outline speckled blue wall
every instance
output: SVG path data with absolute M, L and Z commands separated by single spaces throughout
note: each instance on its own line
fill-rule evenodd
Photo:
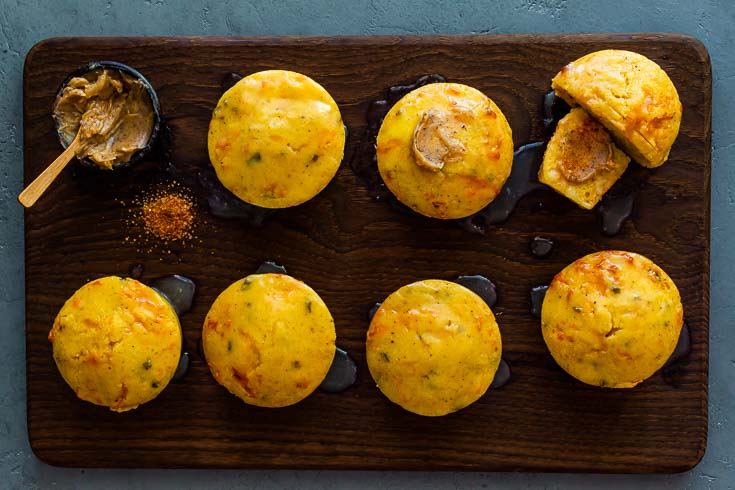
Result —
M 222 1 L 166 0 L 123 1 L 59 0 L 36 1 L 0 0 L 0 274 L 0 332 L 0 488 L 274 488 L 472 488 L 664 488 L 735 488 L 735 298 L 735 251 L 725 240 L 735 234 L 735 165 L 729 164 L 735 144 L 735 3 L 731 0 L 650 1 L 514 0 L 487 2 L 466 0 L 413 2 L 392 0 Z M 664 31 L 685 33 L 698 37 L 709 49 L 713 64 L 712 257 L 710 392 L 710 426 L 708 450 L 701 464 L 688 474 L 664 476 L 634 476 L 509 474 L 252 471 L 137 471 L 61 469 L 49 467 L 34 458 L 27 443 L 25 421 L 24 315 L 22 211 L 15 198 L 22 186 L 22 69 L 24 56 L 35 42 L 48 37 L 82 35 L 214 35 L 237 36 L 260 35 L 371 35 L 388 34 L 605 32 Z

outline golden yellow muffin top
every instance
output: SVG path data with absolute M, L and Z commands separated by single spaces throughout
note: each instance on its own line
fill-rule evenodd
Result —
M 602 125 L 581 108 L 574 108 L 560 120 L 547 146 L 538 176 L 539 181 L 547 185 L 585 209 L 592 209 L 626 169 L 630 160 L 613 142 L 609 134 Z
M 344 155 L 345 130 L 337 104 L 323 87 L 305 75 L 283 70 L 270 70 L 256 73 L 242 79 L 222 95 L 213 113 L 209 128 L 208 143 L 210 159 L 221 183 L 243 201 L 265 208 L 284 208 L 304 203 L 319 193 L 336 174 Z
M 373 317 L 367 335 L 367 360 L 370 373 L 385 396 L 408 411 L 425 416 L 441 416 L 461 409 L 473 403 L 484 394 L 492 382 L 501 358 L 501 336 L 494 316 L 490 308 L 478 295 L 456 283 L 440 280 L 424 280 L 401 287 L 384 301 Z
M 133 279 L 110 276 L 89 282 L 76 291 L 60 310 L 47 337 L 53 345 L 53 357 L 63 378 L 81 399 L 121 412 L 133 409 L 157 396 L 167 385 L 175 373 L 181 355 L 182 336 L 178 317 L 167 300 L 153 289 Z
M 219 383 L 248 404 L 264 407 L 281 407 L 291 405 L 304 399 L 318 387 L 326 376 L 334 357 L 336 334 L 333 320 L 327 307 L 317 293 L 307 285 L 287 275 L 270 273 L 250 275 L 234 283 L 218 296 L 206 317 L 203 329 L 203 346 L 206 359 L 213 376 Z
M 504 115 L 491 99 L 472 87 L 455 83 L 435 83 L 418 88 L 406 95 L 393 106 L 384 119 L 377 138 L 377 157 L 380 174 L 386 185 L 399 201 L 425 216 L 443 219 L 452 219 L 466 217 L 484 208 L 497 196 L 511 171 L 513 156 L 513 145 L 511 129 Z
M 572 376 L 590 385 L 615 388 L 630 388 L 648 378 L 664 365 L 676 346 L 683 323 L 683 310 L 678 290 L 668 275 L 649 259 L 636 253 L 620 251 L 601 251 L 578 259 L 555 276 L 546 294 L 542 308 L 542 335 L 555 361 Z
M 678 134 L 682 113 L 682 107 L 676 88 L 664 70 L 656 63 L 638 53 L 621 50 L 603 50 L 586 55 L 565 66 L 552 80 L 552 87 L 556 93 L 571 105 L 580 105 L 607 128 L 620 146 L 636 161 L 645 167 L 658 167 L 667 160 L 670 149 Z

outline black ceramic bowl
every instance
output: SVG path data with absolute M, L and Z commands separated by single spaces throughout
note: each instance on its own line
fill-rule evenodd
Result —
M 115 164 L 111 170 L 117 170 L 123 168 L 129 167 L 144 159 L 155 145 L 160 131 L 162 117 L 161 116 L 160 104 L 156 93 L 149 81 L 139 72 L 133 68 L 125 64 L 113 61 L 94 61 L 83 66 L 68 75 L 58 90 L 55 101 L 61 96 L 63 90 L 72 78 L 82 76 L 87 73 L 105 68 L 117 70 L 125 73 L 141 81 L 150 96 L 154 115 L 154 124 L 150 137 L 146 146 L 134 153 L 128 161 Z M 89 159 L 87 158 L 77 158 L 84 166 L 102 171 L 107 171 Z M 54 122 L 58 137 L 61 144 L 64 149 L 68 146 L 59 130 L 59 124 L 54 116 Z

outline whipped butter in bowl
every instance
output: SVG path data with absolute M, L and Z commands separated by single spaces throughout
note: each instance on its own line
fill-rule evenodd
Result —
M 56 97 L 53 108 L 53 116 L 59 138 L 63 147 L 69 147 L 79 131 L 81 144 L 76 157 L 86 165 L 104 170 L 110 170 L 128 166 L 142 159 L 155 142 L 160 124 L 160 105 L 151 84 L 138 72 L 129 66 L 115 62 L 104 61 L 90 63 L 75 72 L 65 81 Z

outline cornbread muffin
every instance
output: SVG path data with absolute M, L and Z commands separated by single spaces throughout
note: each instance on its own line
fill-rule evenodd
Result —
M 425 416 L 441 416 L 461 409 L 473 403 L 484 394 L 492 382 L 501 358 L 501 336 L 494 316 L 489 306 L 478 296 L 468 289 L 455 283 L 441 280 L 423 280 L 400 288 L 388 297 L 373 316 L 367 335 L 367 361 L 371 375 L 385 396 L 408 411 Z
M 644 56 L 634 52 L 619 50 L 604 50 L 589 54 L 565 66 L 552 80 L 552 87 L 559 96 L 572 106 L 581 106 L 608 129 L 619 146 L 636 161 L 646 167 L 658 167 L 665 162 L 678 133 L 682 114 L 682 106 L 676 89 L 665 71 L 657 64 Z
M 281 70 L 270 70 L 256 73 L 242 79 L 222 95 L 212 115 L 208 137 L 209 156 L 218 178 L 227 189 L 244 201 L 265 208 L 284 208 L 304 203 L 319 193 L 334 177 L 343 158 L 345 142 L 345 131 L 340 112 L 335 102 L 326 90 L 313 80 L 302 74 Z
M 377 158 L 380 174 L 386 185 L 399 201 L 425 216 L 443 219 L 452 219 L 466 217 L 484 208 L 497 196 L 510 173 L 513 159 L 513 145 L 511 129 L 502 112 L 491 99 L 472 87 L 455 83 L 436 83 L 423 86 L 409 93 L 394 105 L 383 120 L 377 139 Z
M 575 108 L 560 120 L 554 133 L 547 146 L 538 176 L 539 181 L 547 185 L 585 209 L 592 209 L 626 169 L 630 160 L 613 142 L 609 134 L 602 125 L 581 108 Z
M 553 357 L 560 366 L 572 376 L 587 384 L 613 388 L 630 388 L 645 380 L 663 366 L 676 346 L 683 323 L 683 310 L 678 290 L 667 274 L 646 257 L 631 252 L 617 251 L 600 251 L 579 259 L 557 274 L 546 293 L 541 312 L 543 338 Z
M 327 307 L 315 291 L 305 284 L 286 274 L 252 274 L 234 283 L 218 296 L 205 319 L 202 339 L 205 356 L 213 376 L 219 383 L 248 404 L 264 407 L 283 407 L 299 402 L 313 392 L 325 378 L 335 354 L 335 329 L 333 320 Z
M 53 346 L 53 357 L 63 378 L 81 399 L 121 412 L 133 409 L 157 396 L 168 384 L 176 370 L 182 350 L 182 336 L 178 318 L 169 302 L 158 292 L 133 279 L 111 276 L 95 280 L 84 285 L 64 304 L 57 316 L 48 337 Z

